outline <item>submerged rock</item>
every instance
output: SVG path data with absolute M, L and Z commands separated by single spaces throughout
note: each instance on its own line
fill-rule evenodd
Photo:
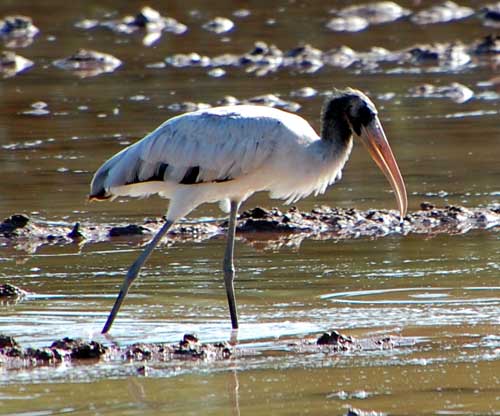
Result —
M 417 63 L 428 63 L 428 62 L 440 65 L 445 69 L 460 67 L 469 63 L 471 59 L 468 49 L 465 45 L 459 42 L 455 42 L 453 43 L 437 43 L 429 45 L 416 45 L 406 50 L 412 62 Z
M 492 27 L 496 29 L 500 28 L 500 1 L 495 4 L 491 4 L 486 6 L 480 10 L 480 16 L 485 26 Z
M 179 113 L 190 112 L 209 108 L 211 107 L 211 105 L 207 103 L 203 103 L 199 102 L 199 103 L 189 101 L 186 101 L 178 103 L 173 103 L 168 105 L 168 109 L 175 112 L 181 112 Z
M 410 14 L 411 11 L 400 6 L 396 3 L 391 1 L 379 1 L 365 4 L 349 6 L 337 12 L 337 14 L 343 17 L 356 17 L 364 19 L 370 24 L 378 24 L 392 22 Z
M 227 66 L 244 67 L 248 73 L 253 73 L 258 76 L 263 76 L 278 70 L 283 65 L 283 59 L 284 53 L 274 45 L 269 45 L 263 41 L 259 41 L 254 44 L 254 49 L 241 55 L 227 54 L 216 56 L 212 58 L 205 56 L 201 56 L 194 52 L 187 54 L 178 54 L 167 57 L 165 60 L 167 64 L 178 67 L 194 66 L 213 67 L 222 67 Z M 289 60 L 288 63 L 293 64 L 295 60 Z
M 215 103 L 218 105 L 237 105 L 248 104 L 261 105 L 283 109 L 292 112 L 298 111 L 302 106 L 296 102 L 284 99 L 274 94 L 265 94 L 241 100 L 232 96 L 227 96 Z M 212 105 L 208 103 L 198 103 L 187 101 L 184 102 L 168 104 L 167 108 L 172 111 L 177 112 L 184 112 L 200 110 L 210 108 Z
M 13 76 L 33 66 L 34 65 L 33 61 L 25 58 L 11 51 L 2 51 L 0 54 L 0 72 L 4 78 L 8 78 Z
M 7 47 L 24 47 L 28 46 L 33 42 L 33 38 L 39 33 L 39 29 L 34 25 L 30 17 L 21 15 L 12 15 L 10 16 L 6 16 L 0 20 L 0 37 L 2 37 Z
M 323 61 L 328 65 L 336 67 L 344 68 L 348 67 L 355 62 L 360 60 L 360 58 L 354 50 L 346 46 L 342 46 L 337 48 L 329 50 L 323 54 Z
M 333 31 L 342 32 L 356 32 L 361 31 L 367 28 L 369 24 L 368 20 L 358 16 L 348 16 L 344 17 L 336 17 L 331 19 L 327 22 L 325 26 L 329 29 Z
M 441 4 L 429 7 L 418 12 L 412 15 L 410 19 L 414 23 L 422 25 L 439 23 L 443 23 L 455 20 L 463 19 L 474 14 L 474 10 L 472 8 L 460 6 L 452 1 L 446 1 Z
M 234 23 L 230 19 L 222 17 L 215 17 L 215 18 L 207 22 L 202 26 L 205 30 L 213 32 L 217 34 L 225 33 L 231 31 L 234 27 Z
M 436 86 L 432 84 L 424 84 L 414 87 L 409 90 L 410 94 L 414 97 L 437 98 L 448 98 L 457 103 L 463 103 L 469 100 L 474 96 L 474 92 L 467 87 L 459 83 L 454 82 L 449 85 L 441 86 Z
M 473 47 L 473 53 L 480 55 L 486 54 L 484 55 L 493 55 L 500 54 L 500 35 L 489 35 L 484 38 L 476 43 Z
M 202 56 L 197 53 L 193 52 L 186 54 L 177 54 L 167 57 L 165 60 L 166 63 L 177 68 L 192 67 L 204 67 L 211 66 L 211 59 L 207 56 Z
M 102 73 L 112 72 L 123 63 L 117 58 L 109 54 L 87 49 L 79 49 L 76 53 L 66 58 L 55 60 L 52 64 L 62 69 L 71 71 L 80 77 L 89 77 L 98 75 Z
M 435 72 L 436 68 L 444 72 L 464 67 L 471 64 L 473 54 L 478 59 L 487 59 L 493 54 L 498 54 L 498 36 L 491 35 L 470 44 L 465 44 L 459 41 L 449 42 L 438 42 L 431 44 L 416 44 L 400 50 L 390 50 L 377 46 L 373 46 L 367 51 L 356 51 L 345 45 L 324 51 L 309 44 L 302 44 L 287 50 L 281 50 L 278 46 L 262 41 L 255 42 L 252 49 L 240 55 L 228 53 L 212 57 L 195 52 L 175 54 L 166 57 L 164 63 L 151 64 L 155 67 L 172 66 L 178 68 L 201 67 L 216 69 L 223 69 L 227 67 L 243 68 L 246 72 L 261 77 L 286 69 L 303 73 L 315 73 L 326 65 L 341 68 L 347 68 L 353 66 L 358 70 L 370 72 L 383 65 L 383 70 L 400 71 L 426 71 Z M 432 65 L 432 68 L 421 68 L 422 65 Z
M 37 117 L 42 116 L 46 116 L 50 114 L 50 111 L 47 103 L 43 101 L 39 101 L 32 103 L 29 109 L 23 111 L 19 114 L 26 116 L 33 116 Z
M 142 42 L 146 46 L 150 46 L 160 39 L 163 33 L 167 32 L 179 35 L 187 31 L 187 26 L 173 18 L 163 16 L 156 10 L 150 7 L 144 7 L 134 16 L 127 15 L 120 19 L 106 20 L 95 20 L 85 19 L 76 23 L 76 27 L 87 30 L 99 27 L 103 27 L 111 30 L 116 33 L 123 34 L 131 34 L 139 32 L 146 32 Z

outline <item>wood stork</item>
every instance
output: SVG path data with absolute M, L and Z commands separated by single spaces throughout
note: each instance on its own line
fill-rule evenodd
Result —
M 115 303 L 101 332 L 106 333 L 110 328 L 130 287 L 146 260 L 173 223 L 204 202 L 219 202 L 223 210 L 230 213 L 223 267 L 225 285 L 233 330 L 239 328 L 233 284 L 235 273 L 233 257 L 237 213 L 241 203 L 257 191 L 269 191 L 270 197 L 283 199 L 290 203 L 309 195 L 323 193 L 327 187 L 338 179 L 352 149 L 353 135 L 359 137 L 378 166 L 386 176 L 395 193 L 400 213 L 404 217 L 407 207 L 407 197 L 404 182 L 378 117 L 376 108 L 370 99 L 359 90 L 349 89 L 335 90 L 325 102 L 321 118 L 321 136 L 317 134 L 308 122 L 297 115 L 262 106 L 244 105 L 226 106 L 196 111 L 171 118 L 141 140 L 117 153 L 100 167 L 93 178 L 89 198 L 95 201 L 123 196 L 144 197 L 155 193 L 170 200 L 165 223 L 128 270 Z

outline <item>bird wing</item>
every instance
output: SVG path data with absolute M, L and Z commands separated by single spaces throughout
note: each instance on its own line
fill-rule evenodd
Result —
M 237 106 L 214 109 L 190 113 L 170 119 L 140 141 L 128 147 L 107 161 L 97 172 L 92 182 L 91 198 L 109 198 L 109 188 L 153 181 L 169 181 L 185 185 L 209 182 L 220 182 L 232 180 L 258 169 L 287 140 L 294 140 L 294 134 L 290 134 L 289 121 L 291 117 L 296 125 L 300 119 L 311 129 L 308 123 L 297 116 L 277 110 L 262 107 L 248 106 Z

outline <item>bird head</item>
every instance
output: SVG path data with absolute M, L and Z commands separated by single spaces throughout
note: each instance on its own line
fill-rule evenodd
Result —
M 407 197 L 405 185 L 398 166 L 378 116 L 377 109 L 371 100 L 361 91 L 349 88 L 345 90 L 336 90 L 326 101 L 323 112 L 323 136 L 328 136 L 328 130 L 337 132 L 337 139 L 346 141 L 351 139 L 353 134 L 359 138 L 368 150 L 369 154 L 386 177 L 395 193 L 399 210 L 402 218 L 406 213 L 407 207 Z

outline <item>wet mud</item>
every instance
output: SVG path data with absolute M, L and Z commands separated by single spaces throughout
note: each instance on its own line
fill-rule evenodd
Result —
M 55 341 L 49 346 L 37 348 L 22 348 L 12 336 L 0 335 L 0 366 L 12 368 L 28 368 L 41 365 L 48 365 L 76 361 L 95 362 L 99 360 L 120 360 L 130 362 L 157 362 L 179 360 L 222 360 L 230 358 L 232 354 L 232 349 L 227 343 L 201 343 L 194 335 L 186 334 L 180 342 L 175 344 L 157 343 L 138 343 L 122 347 L 112 343 L 107 345 L 94 341 L 87 341 L 80 339 L 65 338 Z
M 140 362 L 149 365 L 162 362 L 189 361 L 220 361 L 238 358 L 247 358 L 256 356 L 262 353 L 259 349 L 243 344 L 223 342 L 203 343 L 193 334 L 185 334 L 179 342 L 174 344 L 160 343 L 137 343 L 124 346 L 120 346 L 114 343 L 103 343 L 78 339 L 65 338 L 55 341 L 49 346 L 37 348 L 23 348 L 13 337 L 0 334 L 0 366 L 11 369 L 22 368 L 31 368 L 43 365 L 56 365 L 64 362 L 95 363 L 101 360 L 106 361 Z M 415 344 L 414 339 L 390 336 L 381 336 L 370 338 L 357 338 L 342 334 L 334 330 L 323 334 L 317 338 L 309 336 L 301 338 L 282 340 L 275 340 L 271 348 L 277 351 L 284 351 L 288 354 L 339 354 L 357 351 L 389 350 L 407 347 Z M 137 371 L 141 374 L 147 367 L 139 367 Z
M 423 234 L 431 236 L 443 233 L 454 234 L 461 234 L 477 229 L 498 231 L 500 224 L 500 207 L 472 208 L 461 206 L 436 207 L 430 203 L 422 202 L 420 210 L 409 213 L 402 220 L 395 210 L 372 210 L 341 209 L 324 206 L 305 212 L 293 207 L 284 212 L 274 208 L 269 210 L 259 207 L 243 212 L 238 219 L 237 231 L 242 239 L 250 243 L 254 240 L 267 241 L 274 249 L 276 244 L 288 237 L 299 243 L 305 239 L 330 239 L 371 238 L 395 234 Z M 116 225 L 104 224 L 51 222 L 29 217 L 23 214 L 15 214 L 0 222 L 0 246 L 11 246 L 17 249 L 34 252 L 41 246 L 49 244 L 90 244 L 110 240 L 114 238 L 148 239 L 163 225 L 164 219 L 146 219 L 143 224 L 134 224 Z M 169 233 L 169 241 L 190 240 L 200 241 L 224 234 L 228 221 L 212 220 L 204 222 L 180 223 L 175 225 Z

